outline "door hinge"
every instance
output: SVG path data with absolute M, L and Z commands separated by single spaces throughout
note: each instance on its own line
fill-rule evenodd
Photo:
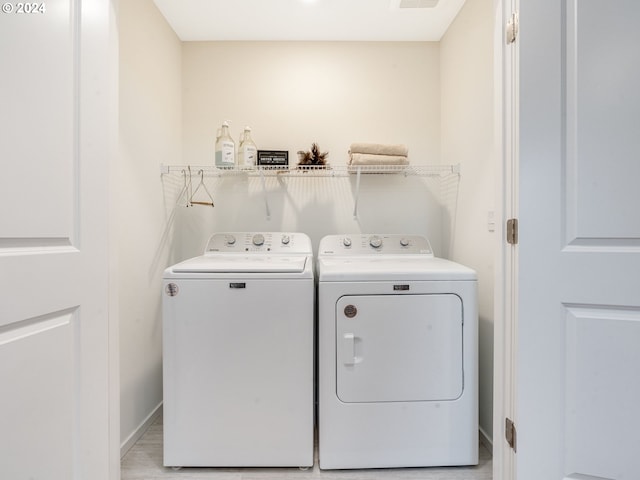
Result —
M 513 218 L 507 220 L 506 239 L 508 243 L 514 245 L 518 244 L 518 219 Z
M 512 44 L 516 41 L 518 34 L 519 24 L 518 11 L 512 13 L 510 18 L 507 23 L 506 28 L 506 42 L 508 45 Z
M 507 442 L 512 449 L 516 452 L 516 430 L 514 422 L 511 419 L 507 418 L 505 420 L 505 437 Z

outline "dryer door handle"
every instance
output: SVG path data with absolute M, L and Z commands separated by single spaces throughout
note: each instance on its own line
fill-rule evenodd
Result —
M 355 336 L 352 332 L 343 334 L 342 347 L 342 360 L 345 365 L 353 365 L 356 363 L 355 340 Z

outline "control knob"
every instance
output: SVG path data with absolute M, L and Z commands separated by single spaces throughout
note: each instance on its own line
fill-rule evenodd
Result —
M 265 240 L 264 235 L 260 234 L 256 234 L 252 237 L 252 241 L 253 245 L 258 246 L 259 246 L 263 245 Z
M 288 235 L 283 235 L 281 239 L 282 244 L 287 245 L 290 243 L 290 236 Z
M 236 241 L 236 240 L 235 236 L 231 235 L 227 235 L 225 238 L 226 244 L 229 245 L 234 245 Z
M 376 248 L 376 249 L 381 247 L 383 242 L 381 238 L 378 236 L 373 236 L 369 238 L 369 243 L 371 247 Z
M 346 247 L 350 247 L 352 244 L 352 242 L 350 238 L 349 237 L 345 237 L 343 240 L 343 245 Z
M 404 247 L 408 246 L 409 244 L 409 240 L 405 238 L 401 238 L 400 241 L 400 245 Z

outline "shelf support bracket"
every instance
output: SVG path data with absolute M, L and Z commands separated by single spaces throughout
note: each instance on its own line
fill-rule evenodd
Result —
M 354 204 L 354 208 L 353 215 L 354 219 L 358 219 L 358 208 L 359 192 L 360 188 L 361 172 L 361 166 L 357 166 L 356 178 L 356 182 Z
M 268 195 L 266 187 L 265 177 L 263 171 L 263 169 L 259 169 L 259 173 L 261 181 L 263 191 L 264 195 L 265 206 L 266 210 L 266 214 L 267 220 L 270 220 L 271 215 L 270 211 Z

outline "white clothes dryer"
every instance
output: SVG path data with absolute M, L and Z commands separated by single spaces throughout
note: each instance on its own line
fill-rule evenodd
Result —
M 164 466 L 189 466 L 288 466 L 305 467 L 313 465 L 314 438 L 314 279 L 311 241 L 304 233 L 219 233 L 210 238 L 203 256 L 190 259 L 168 268 L 164 273 L 163 300 Z
M 329 235 L 320 241 L 318 257 L 318 330 L 319 377 L 318 394 L 319 466 L 323 469 L 338 469 L 470 465 L 478 463 L 477 283 L 475 271 L 456 263 L 434 257 L 427 238 L 413 235 L 355 235 Z

